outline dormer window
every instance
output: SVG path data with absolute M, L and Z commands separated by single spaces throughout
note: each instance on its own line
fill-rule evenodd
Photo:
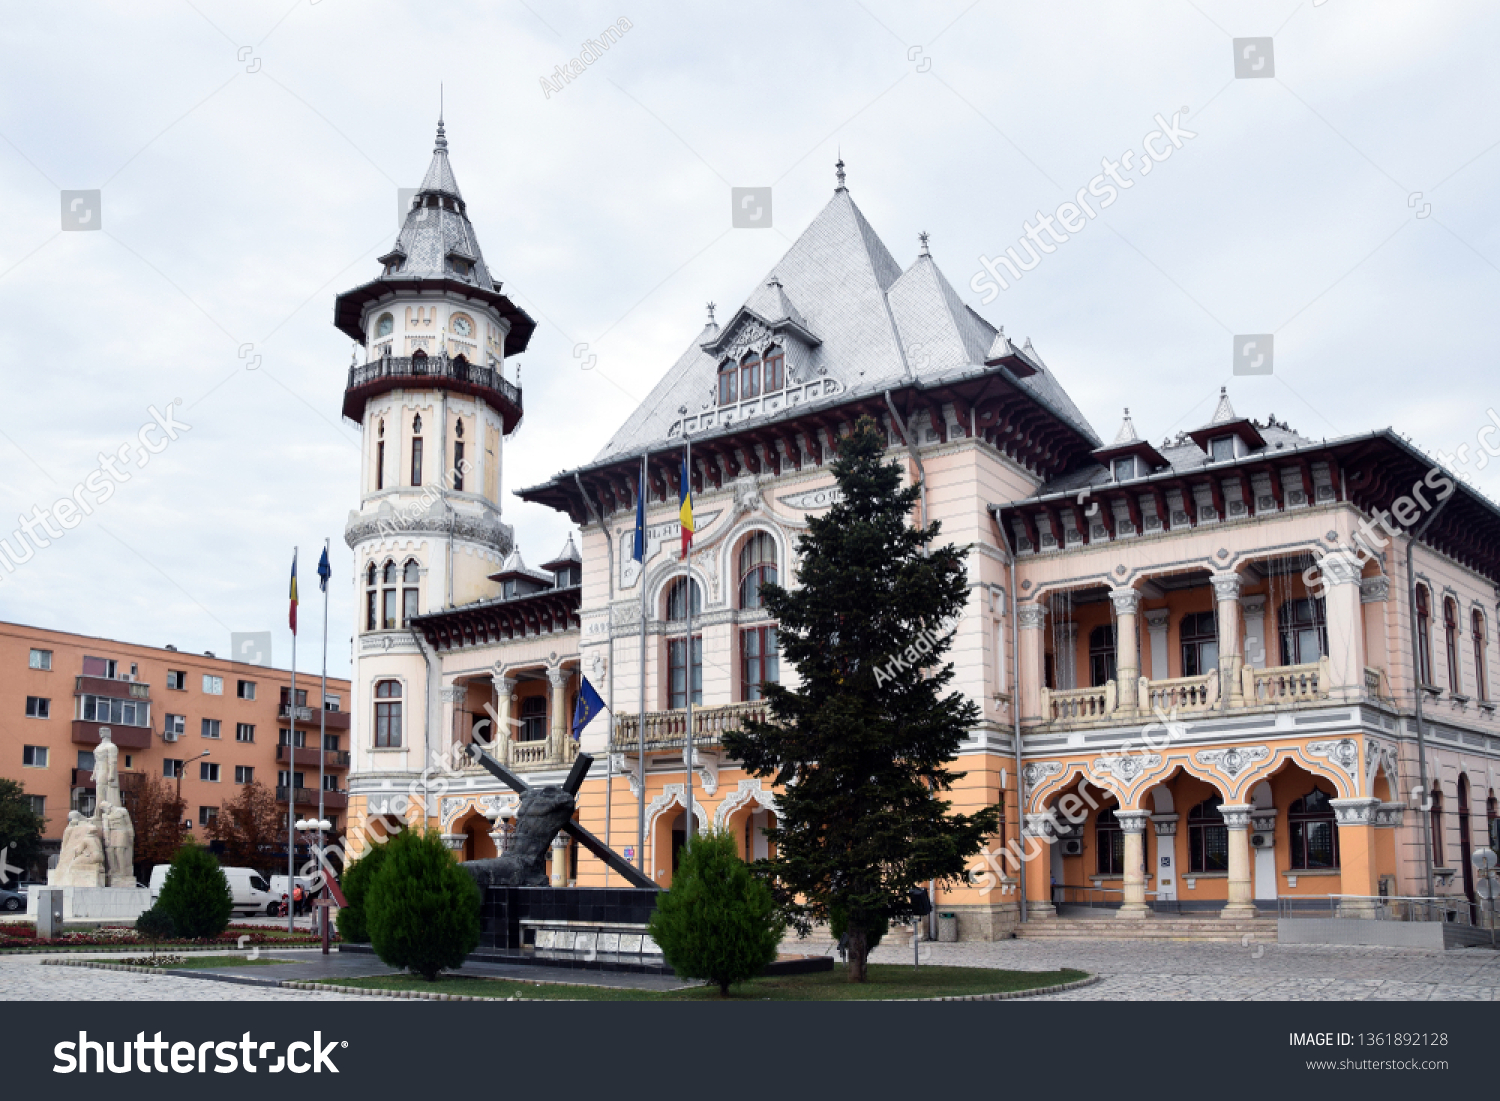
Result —
M 759 396 L 761 376 L 761 359 L 758 353 L 753 352 L 746 355 L 741 361 L 740 374 L 740 394 L 743 401 Z
M 1232 461 L 1235 457 L 1235 436 L 1222 436 L 1211 439 L 1209 453 L 1210 461 L 1217 462 Z
M 738 369 L 734 361 L 729 360 L 720 365 L 719 372 L 719 405 L 735 404 L 738 399 Z
M 784 354 L 781 347 L 774 345 L 767 349 L 764 358 L 764 382 L 763 391 L 768 394 L 781 390 L 783 386 L 784 370 Z
M 1133 455 L 1113 460 L 1113 473 L 1114 481 L 1118 483 L 1130 480 L 1137 476 L 1136 467 L 1136 459 Z

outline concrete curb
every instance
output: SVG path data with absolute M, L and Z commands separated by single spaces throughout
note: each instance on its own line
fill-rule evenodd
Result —
M 1093 974 L 1079 980 L 1049 986 L 1023 990 L 984 994 L 917 999 L 883 999 L 887 1001 L 916 1002 L 930 1003 L 937 1002 L 957 1002 L 1000 1001 L 1026 998 L 1058 993 L 1089 986 L 1102 981 L 1103 975 Z

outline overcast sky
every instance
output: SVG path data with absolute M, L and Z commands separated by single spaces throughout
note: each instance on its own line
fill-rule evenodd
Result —
M 506 446 L 505 513 L 532 564 L 561 547 L 568 520 L 509 494 L 590 459 L 699 330 L 709 299 L 726 319 L 830 196 L 840 148 L 853 197 L 904 267 L 928 230 L 934 257 L 963 297 L 1015 338 L 1027 336 L 1106 440 L 1126 406 L 1152 441 L 1206 421 L 1222 383 L 1243 415 L 1277 417 L 1315 438 L 1394 426 L 1428 448 L 1474 441 L 1495 395 L 1500 241 L 1494 198 L 1500 177 L 1500 7 L 1480 2 L 1396 3 L 1365 0 L 833 3 L 392 3 L 375 0 L 134 0 L 130 3 L 7 4 L 0 102 L 0 363 L 7 391 L 0 421 L 0 538 L 20 515 L 70 494 L 126 443 L 128 482 L 0 582 L 0 619 L 224 655 L 230 630 L 275 630 L 276 665 L 289 664 L 286 581 L 293 545 L 303 551 L 301 670 L 315 670 L 322 629 L 312 566 L 325 536 L 334 546 L 329 671 L 348 673 L 354 600 L 343 528 L 357 500 L 357 430 L 339 417 L 351 344 L 331 326 L 333 295 L 371 278 L 396 232 L 396 188 L 417 185 L 429 161 L 442 81 L 452 162 L 492 273 L 539 324 L 521 368 L 527 418 Z M 979 260 L 1014 245 L 1038 210 L 1050 213 L 1171 115 L 1181 112 L 1182 146 L 988 305 L 969 288 Z M 608 52 L 549 97 L 540 82 L 623 16 L 631 27 Z M 731 229 L 731 186 L 773 187 L 771 229 Z M 1234 335 L 1275 334 L 1273 375 L 1232 377 Z M 98 231 L 62 231 L 62 190 L 101 190 Z M 1272 37 L 1273 77 L 1235 78 L 1235 38 Z M 174 400 L 179 437 L 139 467 L 138 430 Z M 1500 460 L 1473 479 L 1500 492 Z

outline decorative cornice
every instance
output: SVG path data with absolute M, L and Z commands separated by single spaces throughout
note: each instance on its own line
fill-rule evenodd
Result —
M 1199 764 L 1215 769 L 1233 780 L 1241 773 L 1271 756 L 1271 750 L 1266 746 L 1249 746 L 1224 749 L 1200 750 L 1193 755 Z
M 1142 810 L 1129 811 L 1125 810 L 1117 810 L 1114 815 L 1124 834 L 1143 834 L 1147 820 L 1150 818 L 1150 812 Z
M 1226 827 L 1231 830 L 1245 830 L 1250 827 L 1251 815 L 1255 808 L 1245 804 L 1221 804 L 1219 809 Z
M 1033 789 L 1040 783 L 1046 779 L 1059 774 L 1063 771 L 1063 764 L 1059 761 L 1040 761 L 1027 763 L 1022 770 L 1022 777 L 1027 787 Z
M 444 516 L 426 512 L 417 517 L 383 516 L 351 520 L 346 527 L 345 542 L 352 549 L 359 543 L 370 539 L 414 535 L 448 535 L 492 548 L 501 555 L 509 554 L 514 544 L 512 527 L 498 521 L 456 513 Z
M 1152 822 L 1156 835 L 1160 837 L 1171 837 L 1176 835 L 1179 816 L 1174 814 L 1158 814 L 1152 815 Z
M 360 636 L 360 650 L 362 654 L 383 652 L 392 653 L 419 653 L 419 647 L 409 631 L 399 632 L 372 632 Z
M 1111 778 L 1127 787 L 1146 772 L 1159 766 L 1163 760 L 1160 755 L 1152 753 L 1132 753 L 1123 755 L 1096 758 L 1091 764 L 1090 770 L 1098 779 Z
M 1355 742 L 1348 738 L 1333 740 L 1324 740 L 1309 742 L 1306 747 L 1306 751 L 1309 755 L 1326 759 L 1353 779 L 1356 775 L 1356 768 L 1359 756 Z

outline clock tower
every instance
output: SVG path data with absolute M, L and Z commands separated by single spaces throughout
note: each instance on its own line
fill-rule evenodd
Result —
M 503 443 L 520 422 L 523 410 L 520 386 L 507 375 L 507 359 L 525 351 L 536 322 L 506 296 L 487 266 L 448 158 L 448 143 L 440 119 L 431 164 L 408 210 L 393 249 L 379 258 L 379 276 L 336 297 L 335 325 L 358 345 L 343 400 L 343 415 L 362 429 L 360 508 L 350 512 L 345 538 L 354 553 L 357 615 L 353 690 L 357 724 L 353 780 L 408 776 L 431 764 L 427 741 L 439 714 L 437 664 L 409 623 L 414 617 L 490 596 L 489 580 L 513 549 L 512 529 L 502 521 Z

